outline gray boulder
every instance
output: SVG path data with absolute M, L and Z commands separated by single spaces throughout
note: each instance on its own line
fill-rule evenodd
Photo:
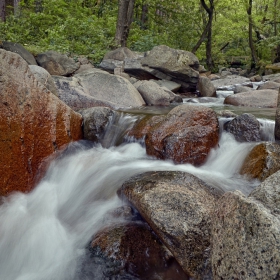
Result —
M 233 89 L 234 93 L 234 94 L 243 92 L 247 92 L 252 91 L 252 88 L 245 86 L 239 85 L 235 85 Z
M 58 90 L 59 98 L 65 102 L 69 106 L 75 110 L 92 107 L 101 106 L 109 107 L 113 109 L 129 107 L 137 107 L 145 105 L 145 102 L 140 94 L 128 80 L 122 77 L 110 74 L 104 71 L 94 68 L 75 75 L 70 78 L 54 76 L 54 77 Z
M 240 142 L 244 142 L 261 141 L 260 130 L 260 124 L 259 122 L 254 115 L 247 113 L 245 113 L 224 124 L 224 129 L 228 132 L 234 135 L 235 139 Z
M 29 65 L 37 65 L 37 63 L 33 55 L 28 51 L 20 44 L 19 43 L 15 43 L 4 41 L 3 41 L 1 46 L 4 50 L 16 53 L 20 55 Z
M 44 68 L 52 75 L 64 76 L 68 76 L 74 73 L 79 67 L 79 63 L 77 63 L 71 58 L 63 54 L 53 51 L 48 51 L 37 55 L 36 59 L 38 63 L 38 65 Z
M 279 183 L 280 177 L 279 171 L 269 177 L 247 197 L 246 197 L 238 191 L 226 193 L 218 202 L 213 216 L 212 239 L 212 270 L 214 279 L 243 279 L 262 280 L 279 279 L 280 247 L 280 211 L 279 207 L 280 199 Z
M 53 78 L 49 73 L 48 71 L 41 67 L 36 65 L 29 65 L 29 67 L 31 71 L 34 75 L 37 80 L 47 88 L 55 95 L 58 96 L 58 92 Z
M 266 90 L 254 90 L 250 91 L 227 96 L 224 101 L 224 104 L 228 104 L 238 106 L 254 107 L 267 108 L 276 108 L 277 106 L 277 100 L 278 92 L 275 90 L 268 89 Z
M 211 275 L 211 271 L 209 265 L 210 243 L 211 216 L 217 200 L 221 196 L 221 192 L 208 186 L 207 184 L 190 174 L 182 172 L 161 171 L 159 172 L 149 172 L 135 176 L 124 183 L 118 194 L 132 203 L 165 245 L 171 252 L 182 267 L 185 272 L 196 279 L 207 279 L 203 277 Z
M 156 69 L 166 74 L 174 79 L 174 81 L 179 80 L 186 81 L 189 85 L 189 89 L 196 90 L 196 85 L 198 81 L 199 75 L 198 68 L 199 70 L 199 62 L 197 58 L 193 53 L 186 51 L 173 49 L 166 46 L 156 46 L 149 52 L 147 56 L 142 59 L 141 62 L 143 66 L 147 66 L 153 69 Z
M 114 50 L 110 51 L 106 53 L 103 59 L 105 60 L 109 59 L 121 61 L 123 61 L 127 58 L 132 59 L 138 58 L 137 57 L 131 50 L 126 47 L 121 47 Z
M 180 89 L 181 85 L 172 81 L 163 79 L 164 80 L 151 80 L 156 83 L 160 86 L 162 87 L 166 87 L 168 89 L 173 92 L 177 92 Z
M 268 81 L 258 86 L 257 90 L 261 90 L 268 89 L 278 90 L 280 87 L 280 83 L 279 83 L 272 81 Z
M 78 111 L 83 117 L 83 129 L 84 139 L 89 140 L 96 142 L 101 142 L 102 139 L 109 124 L 110 124 L 117 113 L 109 108 L 105 107 L 93 107 L 95 108 L 90 108 Z
M 237 75 L 231 75 L 220 79 L 214 80 L 212 82 L 216 89 L 231 85 L 242 84 L 250 82 L 251 81 L 247 78 Z
M 142 96 L 147 105 L 151 105 L 166 106 L 170 104 L 175 98 L 175 94 L 171 91 L 166 88 L 162 87 L 161 87 L 156 83 L 152 81 L 140 81 L 135 84 L 134 85 L 140 93 Z
M 206 97 L 216 97 L 216 90 L 210 79 L 204 76 L 199 76 L 198 85 L 197 83 L 197 88 L 199 91 L 201 95 L 201 96 Z

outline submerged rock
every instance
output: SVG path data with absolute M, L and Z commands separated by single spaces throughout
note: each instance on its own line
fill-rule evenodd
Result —
M 224 124 L 224 129 L 228 132 L 234 135 L 235 139 L 240 142 L 244 142 L 261 141 L 260 130 L 260 124 L 259 122 L 254 115 L 247 113 L 245 113 L 241 115 L 236 117 L 232 120 Z
M 247 175 L 252 178 L 256 178 L 263 181 L 271 175 L 279 170 L 280 170 L 280 145 L 275 143 L 267 142 L 256 145 L 250 152 L 245 159 L 240 171 L 240 174 Z
M 279 279 L 280 247 L 280 213 L 279 204 L 280 200 L 279 183 L 280 172 L 279 171 L 269 177 L 257 188 L 252 192 L 248 198 L 238 191 L 226 193 L 217 203 L 217 208 L 213 216 L 212 239 L 212 268 L 214 279 L 253 279 L 251 280 L 275 279 Z
M 211 270 L 209 266 L 211 217 L 216 201 L 220 197 L 221 192 L 210 187 L 205 183 L 191 174 L 180 172 L 162 171 L 158 172 L 154 171 L 141 174 L 133 177 L 124 183 L 118 193 L 122 197 L 129 200 L 136 208 L 142 216 L 161 240 L 171 252 L 187 274 L 189 274 L 196 279 L 207 279 L 211 274 Z
M 15 53 L 5 51 L 0 49 L 0 125 L 1 129 L 0 138 L 0 178 L 1 184 L 0 191 L 0 195 L 5 195 L 13 191 L 17 191 L 28 192 L 34 187 L 38 170 L 44 159 L 64 145 L 72 141 L 82 139 L 82 116 L 72 110 L 61 101 L 36 79 L 29 68 L 25 60 Z

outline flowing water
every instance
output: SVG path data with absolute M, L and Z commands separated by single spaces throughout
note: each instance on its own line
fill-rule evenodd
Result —
M 56 160 L 52 162 L 46 175 L 36 188 L 29 194 L 16 193 L 4 199 L 0 207 L 0 279 L 11 280 L 76 280 L 81 260 L 85 253 L 85 248 L 93 235 L 98 231 L 103 224 L 104 216 L 108 211 L 123 204 L 116 195 L 116 191 L 126 179 L 135 174 L 153 170 L 178 170 L 192 173 L 215 187 L 225 191 L 240 190 L 247 195 L 260 182 L 250 181 L 237 174 L 246 155 L 255 144 L 251 143 L 237 143 L 231 135 L 222 131 L 218 148 L 212 150 L 206 163 L 202 166 L 197 168 L 189 164 L 174 164 L 170 161 L 157 160 L 146 155 L 144 147 L 138 143 L 124 143 L 116 147 L 116 143 L 120 143 L 125 131 L 138 118 L 134 115 L 124 113 L 117 123 L 113 124 L 101 144 L 95 145 L 85 141 L 70 144 L 67 148 Z M 273 122 L 266 120 L 262 120 L 263 135 L 267 136 L 267 140 L 273 140 Z M 221 118 L 221 124 L 225 121 Z

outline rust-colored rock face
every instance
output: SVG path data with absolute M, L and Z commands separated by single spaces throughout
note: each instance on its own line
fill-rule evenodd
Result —
M 280 145 L 276 143 L 265 142 L 259 144 L 252 149 L 245 159 L 242 168 L 241 166 L 240 174 L 249 176 L 249 177 L 258 179 L 261 181 L 263 181 L 270 176 L 276 172 L 280 169 Z
M 17 54 L 5 51 L 0 49 L 0 183 L 0 195 L 6 195 L 13 191 L 29 192 L 34 186 L 36 173 L 44 158 L 50 155 L 59 148 L 71 141 L 81 139 L 82 135 L 81 124 L 82 120 L 81 115 L 77 114 L 62 102 L 35 79 L 26 62 Z
M 213 110 L 203 106 L 181 105 L 170 111 L 166 117 L 159 121 L 152 122 L 153 118 L 160 118 L 157 116 L 152 118 L 148 123 L 149 128 L 142 131 L 147 131 L 145 142 L 146 146 L 147 154 L 154 156 L 161 159 L 171 159 L 177 163 L 190 163 L 196 165 L 201 165 L 205 161 L 210 150 L 218 144 L 219 134 L 219 124 L 215 113 Z

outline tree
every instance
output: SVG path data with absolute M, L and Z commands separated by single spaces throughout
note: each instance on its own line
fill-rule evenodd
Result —
M 3 22 L 5 21 L 6 17 L 6 11 L 5 7 L 6 8 L 5 4 L 5 0 L 0 0 L 0 17 Z
M 252 63 L 252 65 L 250 66 L 255 67 L 257 65 L 258 59 L 256 52 L 254 43 L 253 38 L 253 27 L 252 10 L 253 0 L 249 0 L 247 11 L 249 26 L 248 25 L 249 45 L 251 51 Z
M 208 15 L 208 20 L 204 30 L 202 34 L 196 45 L 193 47 L 192 52 L 195 53 L 198 49 L 204 40 L 207 38 L 206 47 L 206 62 L 208 69 L 208 70 L 212 71 L 215 67 L 214 62 L 212 56 L 212 26 L 214 10 L 214 0 L 209 0 L 209 5 L 208 7 L 204 0 L 200 0 L 201 6 L 204 8 Z
M 119 0 L 118 17 L 117 21 L 117 25 L 115 37 L 115 42 L 116 46 L 118 46 L 125 47 L 126 45 L 129 33 L 130 26 L 132 22 L 133 18 L 133 13 L 135 0 Z

